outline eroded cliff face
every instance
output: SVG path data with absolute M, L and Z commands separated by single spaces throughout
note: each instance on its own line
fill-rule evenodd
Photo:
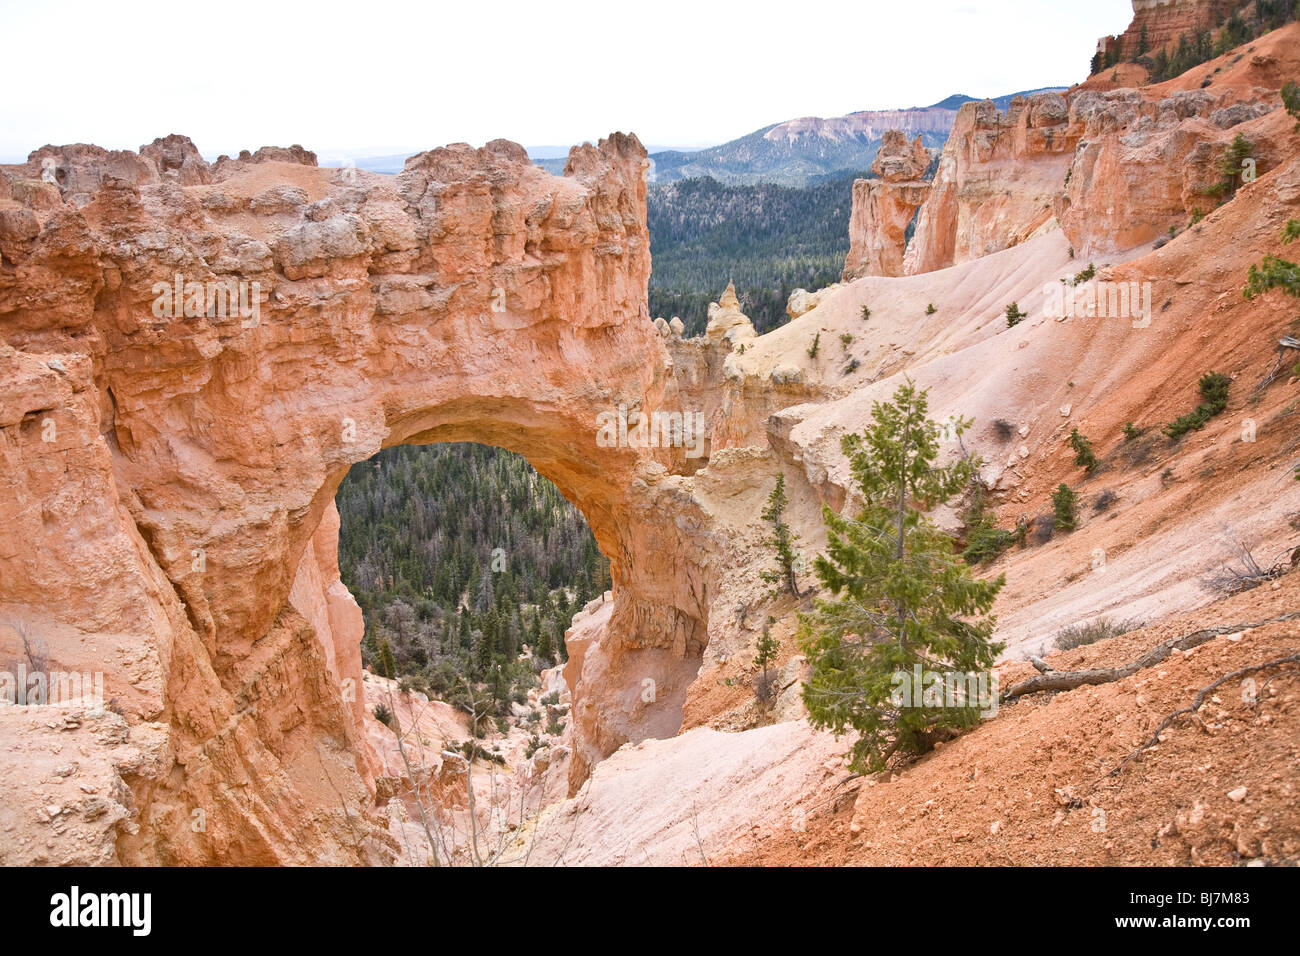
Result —
M 842 276 L 844 282 L 868 275 L 902 275 L 906 230 L 916 210 L 924 201 L 930 190 L 930 183 L 923 179 L 930 162 L 930 156 L 919 135 L 911 144 L 900 130 L 887 130 L 871 169 L 880 178 L 854 180 L 849 230 L 850 246 Z
M 1137 56 L 1145 41 L 1145 51 L 1152 53 L 1176 43 L 1185 34 L 1190 40 L 1198 30 L 1213 30 L 1234 14 L 1248 15 L 1255 6 L 1254 0 L 1132 0 L 1134 16 L 1129 26 L 1121 35 L 1102 37 L 1097 48 L 1103 52 L 1117 48 L 1120 56 L 1126 58 Z
M 374 809 L 375 758 L 364 738 L 359 611 L 338 579 L 335 491 L 350 465 L 399 442 L 478 441 L 521 452 L 583 511 L 611 564 L 615 595 L 608 626 L 585 661 L 603 680 L 576 681 L 574 779 L 624 740 L 673 732 L 706 639 L 709 573 L 701 563 L 708 531 L 679 485 L 685 449 L 598 442 L 602 412 L 674 410 L 677 393 L 664 343 L 645 313 L 650 254 L 645 228 L 645 152 L 633 136 L 618 135 L 573 150 L 563 179 L 543 173 L 515 143 L 445 147 L 412 157 L 398 177 L 317 168 L 305 149 L 263 150 L 207 166 L 184 137 L 167 137 L 133 155 L 84 146 L 47 147 L 0 175 L 0 366 L 0 437 L 5 459 L 0 505 L 0 659 L 20 657 L 20 629 L 46 646 L 54 667 L 105 670 L 107 711 L 86 700 L 59 706 L 79 727 L 116 721 L 71 773 L 5 802 L 5 818 L 29 829 L 47 804 L 65 804 L 44 838 L 5 852 L 5 862 L 77 860 L 87 830 L 101 852 L 128 863 L 380 862 L 393 852 Z M 25 709 L 0 706 L 0 761 L 12 777 L 27 748 L 63 746 L 59 738 L 25 741 Z M 56 800 L 82 780 L 95 792 Z
M 1251 45 L 1249 51 L 1233 51 L 1180 77 L 1155 86 L 1107 90 L 1078 87 L 1064 95 L 1047 93 L 1016 99 L 1004 115 L 990 102 L 964 104 L 942 153 L 932 187 L 918 214 L 915 234 L 905 253 L 903 272 L 910 275 L 942 269 L 1008 248 L 1060 227 L 1080 260 L 1113 255 L 1171 236 L 1224 201 L 1222 159 L 1233 138 L 1241 133 L 1252 145 L 1250 164 L 1236 175 L 1234 189 L 1284 162 L 1287 126 L 1280 111 L 1279 87 L 1300 65 L 1300 25 L 1292 24 Z M 856 249 L 875 244 L 882 230 L 865 226 L 855 206 L 850 238 Z
M 1070 99 L 1070 136 L 1079 143 L 1071 164 L 1069 180 L 1054 202 L 1056 215 L 1080 257 L 1093 257 L 1132 248 L 1172 234 L 1214 209 L 1226 196 L 1215 188 L 1226 178 L 1221 166 L 1228 146 L 1237 135 L 1242 135 L 1253 145 L 1248 165 L 1231 177 L 1236 189 L 1287 159 L 1283 138 L 1288 130 L 1276 95 L 1261 86 L 1244 96 L 1238 90 L 1210 88 L 1206 90 L 1126 89 L 1107 92 L 1079 91 Z
M 912 243 L 907 248 L 903 271 L 907 274 L 930 272 L 993 253 L 1032 238 L 1053 225 L 1052 202 L 1062 187 L 1076 143 L 1068 137 L 1068 104 L 1064 96 L 1054 93 L 1041 93 L 1014 99 L 1005 115 L 990 101 L 963 104 L 941 156 L 931 190 L 920 209 Z

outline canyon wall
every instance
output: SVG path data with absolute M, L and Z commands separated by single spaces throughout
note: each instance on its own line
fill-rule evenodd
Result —
M 1054 201 L 1054 213 L 1081 258 L 1102 256 L 1166 238 L 1212 210 L 1228 195 L 1218 186 L 1226 178 L 1221 166 L 1229 144 L 1239 133 L 1253 145 L 1248 165 L 1232 177 L 1236 189 L 1287 158 L 1277 125 L 1267 117 L 1280 106 L 1276 97 L 1262 92 L 1243 101 L 1234 94 L 1198 90 L 1175 90 L 1167 94 L 1126 89 L 1107 92 L 1079 91 L 1070 100 L 1070 137 L 1079 143 L 1071 164 L 1069 180 Z
M 958 110 L 944 107 L 928 107 L 902 110 L 862 111 L 832 118 L 806 117 L 790 120 L 776 125 L 763 134 L 766 140 L 792 142 L 811 136 L 831 141 L 859 137 L 872 139 L 884 136 L 891 130 L 900 130 L 910 135 L 924 132 L 945 133 L 951 129 Z
M 601 413 L 673 408 L 677 392 L 664 342 L 645 313 L 650 251 L 645 226 L 645 152 L 635 137 L 619 134 L 572 151 L 564 178 L 538 170 L 515 143 L 450 147 L 412 156 L 398 177 L 320 168 L 302 148 L 263 150 L 208 166 L 185 137 L 167 137 L 133 155 L 84 146 L 46 147 L 0 175 L 0 445 L 6 462 L 0 492 L 0 663 L 23 656 L 22 635 L 48 653 L 52 667 L 104 670 L 107 701 L 60 704 L 70 723 L 100 735 L 71 772 L 7 800 L 0 817 L 28 826 L 44 814 L 50 838 L 7 850 L 4 862 L 80 861 L 83 841 L 123 863 L 378 862 L 393 853 L 373 804 L 376 763 L 361 731 L 360 613 L 337 578 L 335 491 L 350 465 L 402 442 L 479 441 L 522 453 L 582 510 L 611 565 L 615 596 L 609 624 L 586 664 L 598 678 L 575 686 L 575 778 L 625 740 L 673 732 L 706 640 L 710 572 L 696 559 L 708 548 L 705 524 L 674 476 L 691 466 L 683 449 L 599 442 Z M 60 739 L 25 739 L 29 708 L 0 706 L 0 765 L 17 776 L 35 748 L 59 752 Z M 82 780 L 95 794 L 57 796 Z
M 1153 53 L 1165 47 L 1177 44 L 1181 36 L 1186 35 L 1189 41 L 1198 30 L 1214 30 L 1234 14 L 1248 15 L 1254 13 L 1255 0 L 1132 0 L 1134 16 L 1129 26 L 1121 35 L 1103 37 L 1098 42 L 1098 50 L 1104 52 L 1118 47 L 1120 58 L 1137 57 L 1145 42 L 1145 52 Z
M 964 104 L 941 155 L 932 186 L 916 217 L 915 234 L 903 258 L 903 273 L 913 275 L 943 269 L 1005 249 L 1059 227 L 1064 230 L 1076 255 L 1085 261 L 1126 251 L 1172 235 L 1211 211 L 1227 197 L 1222 161 L 1229 145 L 1239 133 L 1252 145 L 1247 163 L 1233 178 L 1233 190 L 1286 160 L 1286 146 L 1270 116 L 1281 107 L 1278 89 L 1300 66 L 1300 25 L 1291 23 L 1255 52 L 1231 52 L 1181 77 L 1147 88 L 1104 90 L 1079 87 L 1065 95 L 1046 93 L 1015 99 L 1004 115 L 990 101 Z M 880 238 L 888 233 L 865 214 L 868 194 L 864 186 L 861 206 L 856 205 L 850 226 L 851 251 L 845 274 L 895 274 L 856 270 L 870 259 L 866 249 L 895 245 Z M 1208 75 L 1215 80 L 1207 86 L 1199 78 Z

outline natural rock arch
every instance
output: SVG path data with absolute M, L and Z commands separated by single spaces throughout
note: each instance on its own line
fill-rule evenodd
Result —
M 676 730 L 685 693 L 708 637 L 707 523 L 677 477 L 695 467 L 679 448 L 600 447 L 598 416 L 607 411 L 681 409 L 671 359 L 645 308 L 650 262 L 645 220 L 645 152 L 634 136 L 617 135 L 573 150 L 563 179 L 542 172 L 514 143 L 448 147 L 412 157 L 398 177 L 319 169 L 305 150 L 264 152 L 207 166 L 183 137 L 167 138 L 172 162 L 86 147 L 45 148 L 0 181 L 0 327 L 5 334 L 0 424 L 12 479 L 0 489 L 0 504 L 16 517 L 0 538 L 0 612 L 38 627 L 58 660 L 90 641 L 124 721 L 101 715 L 131 754 L 109 759 L 122 826 L 111 854 L 125 862 L 329 862 L 371 858 L 379 850 L 369 810 L 374 767 L 360 732 L 359 614 L 337 578 L 335 490 L 350 466 L 393 444 L 472 440 L 521 453 L 584 513 L 611 566 L 616 598 L 594 670 L 640 670 L 660 684 L 652 699 L 618 681 L 575 689 L 575 784 L 595 761 L 628 738 Z M 206 284 L 202 309 L 157 307 L 179 274 L 181 283 Z M 245 311 L 223 304 L 213 285 L 243 282 Z M 54 184 L 38 180 L 52 157 L 59 174 Z

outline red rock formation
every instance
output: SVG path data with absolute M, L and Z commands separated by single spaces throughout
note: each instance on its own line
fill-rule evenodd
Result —
M 1283 123 L 1266 117 L 1279 108 L 1278 88 L 1300 67 L 1300 25 L 1292 24 L 1254 43 L 1250 57 L 1234 51 L 1158 86 L 1102 91 L 1084 86 L 1067 95 L 1039 94 L 1014 102 L 1005 116 L 988 102 L 964 105 L 943 152 L 932 190 L 918 214 L 915 236 L 905 255 L 905 273 L 913 274 L 942 269 L 1016 244 L 1060 222 L 1081 258 L 1129 249 L 1186 226 L 1195 213 L 1208 213 L 1222 198 L 1209 192 L 1222 178 L 1218 165 L 1228 144 L 1239 132 L 1255 143 L 1255 176 L 1284 159 Z M 1213 81 L 1202 89 L 1204 76 Z
M 1069 136 L 1067 100 L 1058 93 L 1041 93 L 1014 99 L 1005 115 L 990 101 L 964 104 L 942 153 L 933 186 L 920 211 L 913 241 L 906 251 L 904 269 L 907 274 L 929 272 L 1007 248 L 1033 236 L 1052 221 L 1052 202 L 1062 186 L 1076 141 Z
M 0 382 L 0 443 L 7 461 L 0 489 L 0 617 L 36 632 L 58 664 L 94 659 L 127 722 L 116 748 L 87 753 L 122 811 L 98 815 L 121 862 L 354 862 L 385 857 L 374 813 L 359 660 L 360 617 L 337 576 L 334 492 L 350 465 L 394 443 L 475 440 L 521 452 L 583 511 L 611 564 L 615 593 L 609 621 L 575 689 L 575 779 L 624 740 L 674 732 L 706 638 L 709 572 L 692 557 L 707 549 L 707 522 L 673 481 L 687 460 L 683 448 L 601 446 L 601 413 L 671 407 L 677 392 L 663 342 L 646 313 L 645 152 L 634 137 L 619 135 L 573 150 L 563 179 L 534 168 L 519 145 L 454 146 L 413 156 L 397 178 L 316 168 L 304 151 L 227 160 L 209 174 L 181 137 L 157 141 L 137 156 L 84 147 L 48 148 L 0 175 Z M 56 183 L 40 182 L 43 157 L 58 157 Z M 0 632 L 0 656 L 16 650 L 14 635 Z
M 845 282 L 867 275 L 897 276 L 903 274 L 903 259 L 907 226 L 929 192 L 931 184 L 922 179 L 931 159 L 919 136 L 910 144 L 901 130 L 887 130 L 871 169 L 880 178 L 855 180 L 849 230 L 850 246 L 842 276 Z
M 1121 35 L 1103 37 L 1098 42 L 1098 50 L 1104 52 L 1118 47 L 1120 59 L 1129 59 L 1138 55 L 1144 41 L 1148 52 L 1152 53 L 1171 44 L 1176 44 L 1181 36 L 1186 35 L 1190 40 L 1197 31 L 1215 29 L 1235 13 L 1246 15 L 1254 11 L 1254 0 L 1132 0 L 1134 16 L 1128 28 Z
M 1081 92 L 1071 98 L 1071 135 L 1080 139 L 1067 187 L 1055 203 L 1056 214 L 1077 253 L 1084 259 L 1132 248 L 1185 228 L 1190 220 L 1213 210 L 1224 197 L 1211 191 L 1223 179 L 1220 163 L 1229 143 L 1239 133 L 1254 143 L 1255 174 L 1276 166 L 1285 152 L 1278 136 L 1286 134 L 1286 125 L 1270 114 L 1276 107 L 1266 102 L 1231 105 L 1210 91 L 1179 91 L 1163 98 L 1130 89 L 1105 93 Z

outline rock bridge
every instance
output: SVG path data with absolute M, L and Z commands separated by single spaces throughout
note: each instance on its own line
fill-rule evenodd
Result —
M 61 667 L 104 669 L 110 707 L 77 715 L 68 742 L 80 748 L 105 801 L 84 847 L 66 849 L 70 862 L 353 862 L 370 858 L 375 763 L 362 734 L 361 613 L 338 578 L 336 489 L 351 465 L 395 444 L 471 440 L 521 453 L 582 511 L 611 565 L 615 603 L 604 635 L 584 666 L 638 678 L 575 688 L 575 782 L 623 740 L 677 731 L 683 699 L 708 637 L 707 523 L 679 483 L 697 465 L 681 449 L 598 444 L 599 416 L 620 408 L 684 410 L 666 344 L 647 313 L 646 153 L 634 136 L 617 134 L 573 150 L 563 178 L 534 167 L 520 146 L 499 140 L 477 150 L 461 144 L 413 156 L 398 176 L 319 168 L 304 149 L 268 149 L 207 165 L 184 136 L 158 140 L 134 154 L 81 145 L 42 148 L 23 166 L 0 167 L 0 512 L 0 616 L 15 654 L 17 632 L 35 637 Z M 0 740 L 22 738 L 33 716 L 0 707 Z M 233 280 L 246 295 L 215 299 L 209 291 Z M 659 681 L 655 701 L 642 700 L 641 675 Z M 0 765 L 21 759 L 12 746 L 0 752 Z

